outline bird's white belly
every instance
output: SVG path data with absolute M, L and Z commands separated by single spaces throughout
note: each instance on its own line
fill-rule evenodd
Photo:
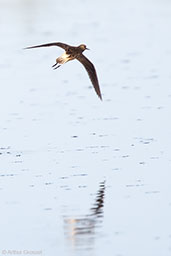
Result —
M 65 53 L 65 51 L 61 56 L 57 58 L 57 63 L 62 64 L 63 64 L 70 60 L 70 55 Z

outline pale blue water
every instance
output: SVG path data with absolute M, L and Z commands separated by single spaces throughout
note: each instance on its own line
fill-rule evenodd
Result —
M 0 0 L 0 47 L 1 51 L 0 66 L 0 179 L 0 250 L 2 255 L 27 255 L 59 255 L 70 256 L 74 255 L 145 256 L 169 256 L 171 252 L 171 224 L 170 220 L 171 210 L 170 187 L 171 151 L 171 85 L 170 63 L 171 55 L 171 2 L 166 0 L 149 1 L 145 0 L 100 1 L 94 0 L 76 1 Z M 91 50 L 84 53 L 96 66 L 103 98 L 102 103 L 98 98 L 84 69 L 77 61 L 70 62 L 54 71 L 50 68 L 62 52 L 60 48 L 45 48 L 23 51 L 23 47 L 54 41 L 60 41 L 74 45 L 85 43 Z

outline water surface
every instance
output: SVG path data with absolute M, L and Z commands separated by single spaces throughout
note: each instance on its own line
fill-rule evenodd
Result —
M 1 0 L 0 5 L 0 46 L 1 50 L 0 69 L 1 90 L 0 99 L 0 213 L 1 239 L 0 250 L 6 253 L 10 250 L 19 250 L 24 256 L 24 250 L 49 256 L 62 255 L 78 255 L 145 256 L 169 256 L 171 252 L 171 232 L 170 217 L 171 211 L 170 188 L 170 174 L 171 160 L 170 155 L 171 77 L 170 73 L 171 41 L 170 27 L 171 23 L 171 1 L 151 0 L 137 1 L 133 0 L 113 1 L 69 1 L 41 0 L 18 1 Z M 23 47 L 53 41 L 60 41 L 75 45 L 85 43 L 91 50 L 84 53 L 92 60 L 96 67 L 103 96 L 102 102 L 98 99 L 83 67 L 76 61 L 70 62 L 54 71 L 50 68 L 62 52 L 60 48 L 46 48 L 24 51 Z

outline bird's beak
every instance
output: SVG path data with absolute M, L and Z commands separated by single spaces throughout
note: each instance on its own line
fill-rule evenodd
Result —
M 90 50 L 90 49 L 86 47 L 86 50 Z

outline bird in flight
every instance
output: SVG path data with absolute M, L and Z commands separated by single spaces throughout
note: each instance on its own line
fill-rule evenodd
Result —
M 52 42 L 54 43 L 50 43 L 27 47 L 24 49 L 29 49 L 43 47 L 57 46 L 64 49 L 65 51 L 61 56 L 56 59 L 56 62 L 52 67 L 55 69 L 59 68 L 61 65 L 71 60 L 77 59 L 85 68 L 93 85 L 96 92 L 99 98 L 102 100 L 102 96 L 101 93 L 97 76 L 96 71 L 94 65 L 90 62 L 88 58 L 86 58 L 83 54 L 84 50 L 89 50 L 86 46 L 85 44 L 82 44 L 77 47 L 68 45 L 60 42 Z

